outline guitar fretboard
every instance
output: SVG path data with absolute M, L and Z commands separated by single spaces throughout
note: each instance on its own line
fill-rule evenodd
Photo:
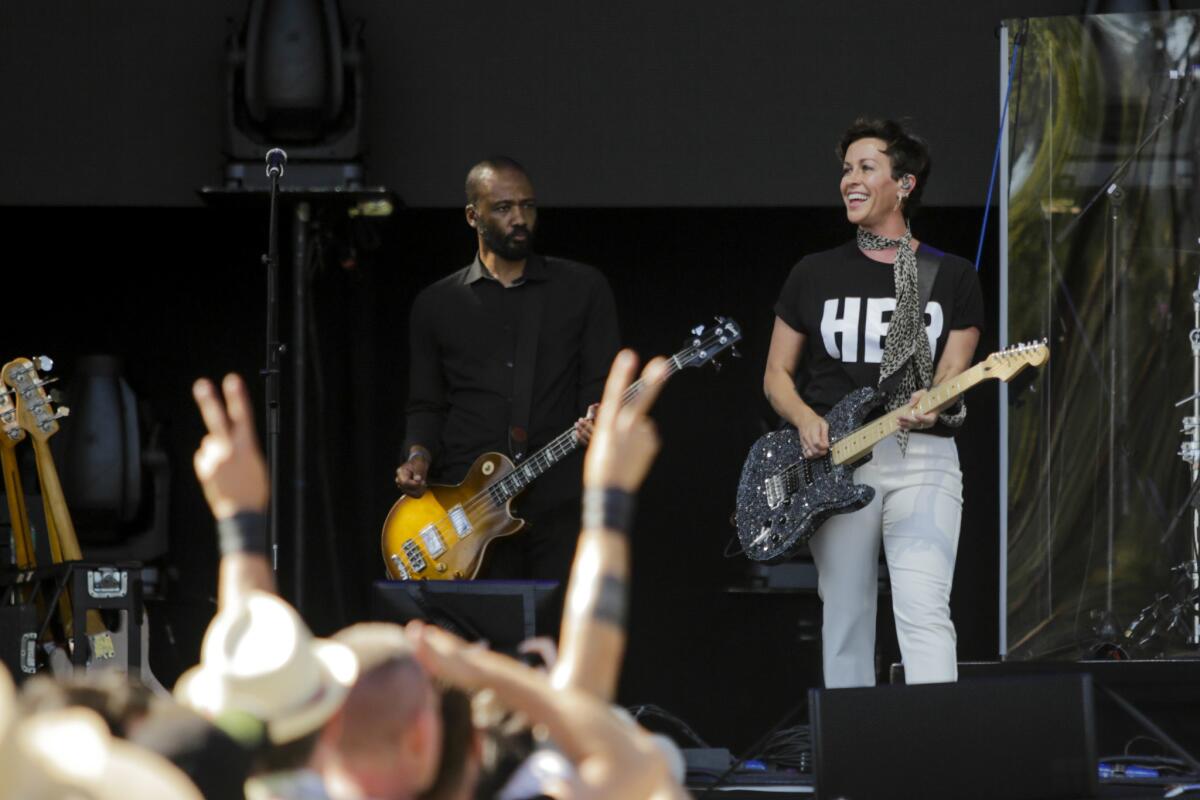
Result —
M 833 462 L 839 464 L 856 461 L 872 449 L 879 442 L 900 429 L 898 420 L 903 416 L 911 413 L 912 406 L 905 405 L 864 425 L 842 438 L 832 445 L 830 454 Z M 988 377 L 987 362 L 981 362 L 943 383 L 928 390 L 916 405 L 916 410 L 923 414 L 946 407 L 967 390 Z
M 553 466 L 577 450 L 582 445 L 572 426 L 525 460 L 512 472 L 486 489 L 484 493 L 498 506 L 513 498 Z M 695 356 L 699 348 L 691 347 L 677 353 L 668 359 L 664 378 L 669 377 L 687 366 Z M 639 379 L 628 387 L 622 397 L 622 406 L 644 391 L 644 381 Z

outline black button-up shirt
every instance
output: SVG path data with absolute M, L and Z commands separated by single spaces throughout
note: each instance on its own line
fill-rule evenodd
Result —
M 410 319 L 410 377 L 404 458 L 413 444 L 427 447 L 434 458 L 429 478 L 437 483 L 461 482 L 472 462 L 483 452 L 496 451 L 510 455 L 509 434 L 515 385 L 518 333 L 533 290 L 541 291 L 541 320 L 532 385 L 526 454 L 531 454 L 571 426 L 602 393 L 604 382 L 619 345 L 615 302 L 606 278 L 593 267 L 563 259 L 530 255 L 521 280 L 506 288 L 478 260 L 424 289 L 414 301 Z M 551 505 L 580 493 L 580 462 L 577 455 L 547 471 L 523 496 L 523 507 Z

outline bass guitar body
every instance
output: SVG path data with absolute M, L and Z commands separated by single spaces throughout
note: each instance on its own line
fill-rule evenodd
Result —
M 748 557 L 757 561 L 779 561 L 791 555 L 795 548 L 812 536 L 829 517 L 863 508 L 873 500 L 875 490 L 870 486 L 855 484 L 852 479 L 854 469 L 871 458 L 869 454 L 853 463 L 835 464 L 831 452 L 820 458 L 804 459 L 797 430 L 790 428 L 765 434 L 754 444 L 744 464 L 737 491 L 736 525 L 741 546 Z M 861 426 L 867 415 L 884 400 L 874 388 L 862 387 L 847 395 L 825 416 L 831 445 Z
M 421 497 L 402 496 L 392 507 L 385 521 L 381 540 L 383 558 L 390 578 L 404 580 L 436 580 L 473 579 L 478 572 L 487 547 L 496 539 L 516 533 L 524 526 L 524 521 L 511 516 L 509 502 L 500 491 L 488 491 L 516 469 L 506 456 L 493 452 L 483 454 L 474 463 L 463 481 L 453 486 L 431 485 Z

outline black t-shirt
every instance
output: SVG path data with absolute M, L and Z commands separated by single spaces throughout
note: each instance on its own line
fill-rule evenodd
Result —
M 432 451 L 431 481 L 452 484 L 462 480 L 474 459 L 486 451 L 509 453 L 509 426 L 512 421 L 521 316 L 530 312 L 531 292 L 541 292 L 540 328 L 532 378 L 527 451 L 530 455 L 571 426 L 602 393 L 604 382 L 620 342 L 613 294 L 604 275 L 593 267 L 568 260 L 531 254 L 521 282 L 507 288 L 489 276 L 479 259 L 426 288 L 414 299 L 410 319 L 410 372 L 406 438 L 401 459 L 415 443 Z M 553 505 L 580 495 L 582 458 L 577 453 L 540 478 L 519 501 L 523 512 Z
M 825 415 L 841 398 L 858 387 L 877 386 L 887 327 L 896 303 L 893 265 L 874 261 L 863 254 L 852 240 L 836 248 L 804 257 L 790 272 L 775 307 L 776 315 L 794 330 L 805 335 L 804 368 L 797 373 L 797 389 L 804 401 L 818 414 Z M 983 330 L 984 308 L 977 274 L 969 261 L 946 253 L 940 264 L 925 313 L 926 328 L 930 341 L 935 372 L 950 331 L 974 327 Z M 928 432 L 945 435 L 954 433 L 940 423 Z M 923 243 L 918 252 L 933 249 Z

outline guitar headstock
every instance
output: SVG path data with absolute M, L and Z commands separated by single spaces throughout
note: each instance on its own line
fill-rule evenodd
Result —
M 714 323 L 697 326 L 691 330 L 692 335 L 686 347 L 673 357 L 680 368 L 701 366 L 712 361 L 715 366 L 719 366 L 714 358 L 727 349 L 732 348 L 741 338 L 740 326 L 733 319 L 717 316 Z M 735 349 L 730 352 L 736 357 L 740 355 Z
M 49 371 L 53 366 L 52 360 L 45 356 L 38 356 L 36 364 L 28 358 L 18 358 L 6 364 L 0 372 L 0 379 L 13 390 L 11 396 L 15 398 L 16 422 L 20 429 L 37 439 L 44 441 L 58 431 L 59 427 L 57 420 L 69 414 L 69 409 L 65 407 L 54 409 L 44 387 L 49 382 L 39 377 L 39 366 L 42 371 Z
M 17 419 L 17 411 L 15 403 L 15 390 L 2 388 L 2 383 L 0 383 L 0 447 L 14 448 L 25 436 L 25 432 L 20 426 Z
M 1039 341 L 1018 344 L 992 354 L 984 361 L 984 367 L 989 376 L 994 377 L 1006 382 L 1010 380 L 1027 366 L 1040 366 L 1049 359 L 1049 350 L 1046 339 Z

